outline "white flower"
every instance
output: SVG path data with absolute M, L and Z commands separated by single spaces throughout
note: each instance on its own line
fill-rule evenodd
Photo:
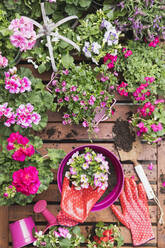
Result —
M 72 159 L 79 156 L 79 151 L 75 152 L 72 156 Z
M 33 246 L 37 246 L 37 241 L 34 241 L 33 244 Z
M 86 57 L 91 57 L 91 53 L 88 49 L 90 46 L 89 42 L 85 42 L 85 44 L 82 50 L 84 51 L 82 52 L 84 52 Z
M 84 163 L 82 166 L 83 169 L 85 170 L 89 168 L 89 164 L 88 163 Z
M 81 174 L 81 180 L 79 180 L 83 183 L 87 183 L 88 181 L 88 179 L 84 173 L 82 176 Z
M 68 170 L 65 174 L 65 177 L 69 179 L 70 179 L 70 172 Z
M 92 50 L 95 54 L 99 54 L 99 50 L 101 47 L 102 46 L 97 43 L 99 42 L 93 42 L 92 45 L 91 50 L 92 48 Z
M 69 233 L 67 235 L 68 240 L 69 239 L 70 239 L 72 235 Z
M 82 185 L 81 183 L 81 188 L 88 188 L 89 186 L 90 185 L 86 182 L 85 181 Z

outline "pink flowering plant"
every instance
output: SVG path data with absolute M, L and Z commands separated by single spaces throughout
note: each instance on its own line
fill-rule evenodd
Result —
M 25 205 L 31 202 L 36 195 L 41 193 L 48 188 L 49 184 L 53 181 L 54 175 L 51 169 L 56 169 L 65 155 L 64 150 L 52 149 L 48 149 L 48 153 L 43 156 L 36 151 L 42 146 L 42 141 L 38 138 L 31 135 L 28 137 L 22 135 L 18 132 L 14 133 L 11 133 L 6 142 L 1 140 L 1 146 L 2 150 L 0 154 L 0 205 L 10 205 L 16 203 L 21 205 Z
M 100 68 L 98 67 L 93 68 L 86 64 L 80 64 L 77 66 L 73 66 L 69 69 L 64 70 L 60 70 L 58 76 L 50 83 L 48 88 L 52 93 L 55 97 L 57 111 L 63 109 L 63 125 L 65 125 L 73 123 L 77 124 L 81 123 L 82 127 L 88 128 L 89 134 L 94 130 L 95 132 L 99 122 L 95 119 L 96 115 L 102 111 L 103 111 L 105 115 L 110 117 L 113 113 L 111 107 L 114 97 L 113 91 L 115 83 L 117 79 L 114 75 L 107 70 L 107 66 L 103 64 Z
M 80 228 L 78 226 L 72 227 L 66 227 L 56 226 L 50 228 L 48 233 L 47 234 L 43 234 L 42 231 L 37 232 L 36 231 L 34 235 L 36 239 L 37 240 L 33 242 L 33 246 L 41 248 L 42 247 L 46 247 L 50 248 L 57 247 L 65 248 L 66 247 L 71 248 L 75 247 L 79 248 L 81 243 L 84 243 L 85 239 L 81 232 Z
M 44 86 L 41 80 L 34 77 L 29 69 L 23 68 L 17 71 L 16 67 L 10 69 L 4 73 L 4 78 L 0 80 L 0 88 L 1 92 L 0 103 L 0 124 L 2 128 L 1 131 L 4 132 L 5 127 L 13 127 L 19 129 L 23 129 L 32 128 L 35 130 L 40 130 L 45 127 L 47 123 L 47 119 L 46 110 L 50 109 L 54 109 L 53 102 L 53 96 L 47 91 L 46 91 Z
M 119 83 L 116 89 L 119 94 L 123 96 L 131 97 L 133 103 L 137 105 L 137 111 L 134 113 L 129 121 L 137 130 L 137 135 L 141 137 L 150 143 L 155 143 L 161 140 L 162 136 L 165 134 L 165 124 L 164 103 L 164 99 L 158 96 L 164 95 L 165 91 L 165 83 L 164 79 L 165 75 L 165 68 L 163 60 L 164 51 L 160 46 L 155 47 L 148 44 L 144 44 L 137 42 L 129 41 L 127 48 L 122 50 L 118 55 L 118 59 L 114 65 L 114 69 L 118 72 L 123 81 Z M 130 51 L 129 56 L 125 57 L 125 51 Z
M 99 187 L 104 190 L 108 187 L 108 179 L 110 172 L 110 167 L 109 169 L 110 164 L 109 162 L 103 154 L 97 153 L 92 149 L 88 147 L 86 147 L 83 152 L 84 153 L 75 152 L 69 160 L 68 159 L 67 165 L 69 168 L 65 175 L 75 187 L 78 190 L 82 189 L 87 188 L 90 186 L 94 187 L 92 188 Z

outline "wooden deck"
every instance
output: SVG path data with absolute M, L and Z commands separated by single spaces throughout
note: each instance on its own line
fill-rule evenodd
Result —
M 45 219 L 39 214 L 33 214 L 33 204 L 40 199 L 44 199 L 48 201 L 48 209 L 55 215 L 57 214 L 60 208 L 60 194 L 58 190 L 55 171 L 54 177 L 54 182 L 52 183 L 47 191 L 36 197 L 33 203 L 24 207 L 16 205 L 8 207 L 0 207 L 0 248 L 12 247 L 10 234 L 8 228 L 8 224 L 25 217 L 32 216 L 39 230 L 44 228 L 46 224 Z M 67 154 L 70 151 L 74 148 L 86 144 L 90 144 L 86 130 L 82 127 L 74 125 L 70 126 L 63 126 L 60 114 L 49 113 L 49 122 L 47 126 L 40 135 L 44 142 L 44 147 L 40 150 L 43 155 L 46 154 L 46 148 L 59 148 L 64 149 Z M 162 180 L 165 181 L 165 141 L 163 141 L 160 146 L 152 146 L 147 144 L 143 144 L 144 150 L 139 156 L 139 161 L 142 165 L 147 175 L 149 180 L 158 196 L 165 213 L 165 188 L 162 187 Z M 100 131 L 97 138 L 92 142 L 95 144 L 100 145 L 110 150 L 119 158 L 118 153 L 115 147 L 112 134 L 112 130 L 115 120 L 119 117 L 126 119 L 127 115 L 126 113 L 132 110 L 133 106 L 128 104 L 121 98 L 119 103 L 117 103 L 115 115 L 110 119 L 100 124 Z M 149 201 L 149 206 L 152 224 L 155 235 L 156 238 L 141 247 L 156 248 L 165 248 L 165 227 L 159 225 L 158 222 L 159 212 L 157 206 L 153 200 Z M 91 212 L 86 222 L 81 225 L 82 232 L 86 235 L 90 230 L 92 228 L 93 224 L 99 221 L 103 221 L 109 223 L 117 223 L 117 220 L 109 208 L 108 208 L 98 212 Z M 124 172 L 126 177 L 135 176 L 135 181 L 139 181 L 133 168 L 133 165 L 128 156 L 127 161 L 121 161 L 123 166 Z M 124 248 L 132 248 L 132 242 L 130 233 L 128 229 L 121 225 L 121 231 L 125 241 Z M 155 165 L 152 171 L 148 170 L 148 164 L 152 162 Z M 41 76 L 43 80 L 47 81 L 50 75 L 46 74 Z M 118 200 L 115 204 L 120 205 Z M 32 245 L 27 246 L 32 248 Z M 36 76 L 39 75 L 35 72 Z M 163 178 L 164 173 L 164 179 Z

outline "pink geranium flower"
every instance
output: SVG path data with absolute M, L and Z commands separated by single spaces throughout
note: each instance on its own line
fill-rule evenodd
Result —
M 14 185 L 16 189 L 17 192 L 21 192 L 23 194 L 27 195 L 27 196 L 32 194 L 36 194 L 40 186 L 40 181 L 38 175 L 38 170 L 35 168 L 37 167 L 30 166 L 25 168 L 14 172 L 12 177 L 13 179 L 12 185 Z

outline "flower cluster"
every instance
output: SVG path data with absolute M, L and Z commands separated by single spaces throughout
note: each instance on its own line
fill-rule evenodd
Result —
M 3 195 L 4 197 L 9 198 L 13 198 L 14 197 L 16 193 L 16 189 L 15 186 L 11 185 L 10 185 L 6 187 L 5 186 L 5 191 Z
M 13 152 L 12 157 L 14 160 L 20 161 L 24 161 L 28 155 L 28 157 L 31 157 L 35 152 L 33 145 L 29 144 L 29 139 L 26 137 L 19 134 L 19 132 L 15 132 L 17 133 L 11 133 L 8 139 L 7 138 L 8 143 L 7 146 L 7 150 L 14 150 L 14 154 Z
M 8 59 L 5 57 L 1 55 L 1 52 L 0 55 L 0 69 L 2 67 L 6 67 L 8 64 Z
M 147 45 L 150 47 L 156 47 L 156 46 L 159 42 L 159 38 L 157 37 Z
M 127 58 L 132 55 L 132 51 L 125 48 L 123 48 L 122 51 L 124 55 L 125 58 Z
M 146 77 L 144 78 L 146 82 L 145 84 L 141 84 L 137 89 L 136 87 L 136 91 L 132 93 L 135 100 L 138 101 L 143 101 L 147 99 L 145 98 L 151 95 L 151 91 L 148 88 L 149 84 L 150 86 L 149 81 L 150 83 L 154 82 L 155 79 L 152 77 Z
M 121 84 L 117 86 L 117 91 L 120 95 L 127 96 L 128 96 L 128 91 L 126 91 L 126 87 L 128 86 L 128 83 L 122 82 Z
M 104 55 L 104 63 L 106 63 L 108 68 L 110 68 L 108 69 L 114 68 L 114 64 L 117 60 L 117 55 L 112 55 L 108 53 L 107 53 L 105 57 Z M 107 62 L 108 60 L 108 64 Z
M 84 148 L 84 153 L 80 154 L 78 151 L 74 153 L 70 159 L 68 160 L 67 165 L 70 167 L 65 176 L 70 179 L 70 180 L 77 190 L 79 190 L 82 188 L 87 188 L 90 186 L 95 187 L 99 187 L 104 190 L 108 187 L 108 185 L 109 163 L 103 155 L 96 152 L 88 147 Z
M 13 33 L 10 37 L 10 40 L 12 44 L 16 47 L 19 47 L 21 51 L 31 50 L 35 44 L 36 42 L 36 33 L 34 30 L 32 22 L 31 22 L 24 17 L 19 18 L 21 19 L 16 19 L 12 20 L 10 25 L 9 28 L 9 29 L 13 31 Z
M 106 30 L 105 35 L 104 33 L 103 44 L 107 43 L 108 45 L 109 46 L 110 46 L 118 44 L 119 36 L 121 32 L 116 30 L 115 26 L 114 26 L 108 21 L 104 19 L 103 19 L 100 26 L 101 29 L 105 28 Z
M 77 247 L 77 248 L 81 246 L 79 245 L 85 241 L 84 237 L 81 233 L 79 226 L 67 228 L 55 226 L 50 228 L 48 234 L 43 234 L 42 231 L 36 232 L 35 235 L 36 241 L 32 242 L 35 247 L 43 248 L 41 247 L 48 247 L 52 248 L 55 247 L 60 248 L 58 247 L 63 247 L 63 244 L 67 244 L 65 245 L 69 248 Z
M 138 113 L 139 111 L 140 115 L 145 117 L 146 116 L 150 116 L 155 109 L 155 108 L 154 104 L 153 106 L 151 102 L 146 102 L 142 108 L 138 108 Z
M 12 178 L 13 176 L 13 180 L 12 185 L 15 186 L 17 192 L 21 192 L 23 194 L 27 195 L 27 196 L 32 194 L 36 194 L 40 186 L 40 181 L 38 175 L 38 170 L 35 168 L 37 167 L 29 166 L 23 169 L 19 169 L 19 170 L 14 172 Z
M 24 93 L 26 91 L 31 91 L 31 82 L 27 77 L 23 77 L 22 79 L 16 74 L 17 70 L 17 68 L 15 67 L 11 69 L 10 68 L 8 72 L 5 72 L 5 89 L 9 90 L 9 92 L 13 94 Z
M 124 240 L 122 236 L 121 235 L 119 227 L 115 226 L 117 225 L 112 225 L 112 224 L 108 226 L 101 222 L 97 224 L 95 230 L 95 235 L 89 238 L 88 241 L 88 248 L 95 248 L 112 247 L 110 248 L 116 247 L 120 247 L 124 244 Z
M 0 105 L 0 118 L 4 116 L 5 117 L 7 118 L 4 123 L 5 126 L 9 127 L 12 125 L 10 124 L 15 124 L 19 125 L 24 128 L 32 127 L 32 124 L 38 125 L 41 119 L 41 116 L 37 113 L 33 111 L 34 109 L 33 105 L 29 104 L 31 103 L 25 104 L 27 105 L 22 104 L 16 109 L 16 113 L 15 114 L 12 110 L 12 108 L 7 108 L 8 104 L 8 103 L 4 103 L 3 105 Z

